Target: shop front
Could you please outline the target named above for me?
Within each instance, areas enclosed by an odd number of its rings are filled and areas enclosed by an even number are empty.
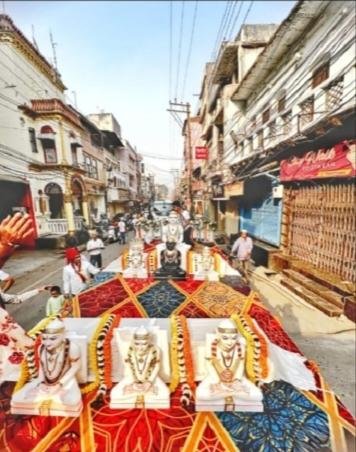
[[[281,162],[281,181],[285,184],[284,195],[284,225],[282,239],[282,250],[284,255],[303,261],[320,270],[331,274],[343,281],[356,282],[356,239],[355,232],[356,228],[355,169],[355,157],[356,147],[355,142],[348,142],[344,141],[330,148],[308,153],[300,157],[296,157]]]

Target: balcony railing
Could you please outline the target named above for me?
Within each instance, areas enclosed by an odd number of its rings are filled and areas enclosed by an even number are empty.
[[[53,234],[66,234],[68,231],[68,224],[66,219],[48,219],[47,222],[48,231]]]

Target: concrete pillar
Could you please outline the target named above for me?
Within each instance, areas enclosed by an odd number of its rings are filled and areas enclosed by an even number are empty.
[[[59,132],[61,151],[61,163],[67,165],[68,165],[68,161],[67,154],[65,146],[64,134],[63,125],[61,120],[58,120],[59,128]]]
[[[73,212],[72,197],[71,193],[65,193],[64,197],[64,201],[65,217],[67,219],[68,225],[68,233],[74,233],[75,231],[74,215]]]
[[[85,196],[84,194],[82,201],[82,206],[83,216],[85,220],[87,225],[89,225],[89,213],[88,200],[88,196]]]

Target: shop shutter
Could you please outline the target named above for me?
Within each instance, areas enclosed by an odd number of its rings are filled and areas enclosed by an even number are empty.
[[[267,198],[259,205],[254,206],[250,208],[240,208],[240,230],[245,229],[254,237],[261,240],[276,246],[280,246],[281,212],[282,214],[282,201],[279,199],[275,199],[271,196]]]

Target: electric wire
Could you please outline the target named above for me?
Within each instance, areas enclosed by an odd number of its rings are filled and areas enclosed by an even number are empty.
[[[182,0],[181,5],[181,18],[180,22],[179,41],[178,46],[177,67],[176,75],[175,96],[175,100],[176,98],[177,100],[180,75],[181,61],[181,56],[182,42],[183,36],[184,18],[184,14],[185,4],[184,0]]]
[[[235,16],[228,39],[229,41],[232,40],[233,37],[233,33],[238,19],[240,15],[244,1],[241,1],[239,7],[239,8]],[[241,30],[241,27],[240,28]]]
[[[232,21],[232,19],[234,15],[236,7],[238,3],[238,1],[234,1],[232,6],[231,11],[228,22],[227,23],[226,28],[223,37],[223,39],[221,40],[225,41],[227,40],[229,36],[229,32]]]
[[[196,0],[195,3],[193,17],[191,34],[190,39],[187,56],[184,74],[183,80],[182,93],[181,98],[184,99],[186,83],[187,79],[190,62],[195,31],[197,14],[198,8],[198,0]]]
[[[224,30],[227,18],[230,13],[231,7],[233,2],[231,1],[227,1],[225,7],[225,8],[220,24],[216,38],[213,49],[211,54],[211,58],[213,61],[216,57],[217,50],[219,46],[220,40]]]

